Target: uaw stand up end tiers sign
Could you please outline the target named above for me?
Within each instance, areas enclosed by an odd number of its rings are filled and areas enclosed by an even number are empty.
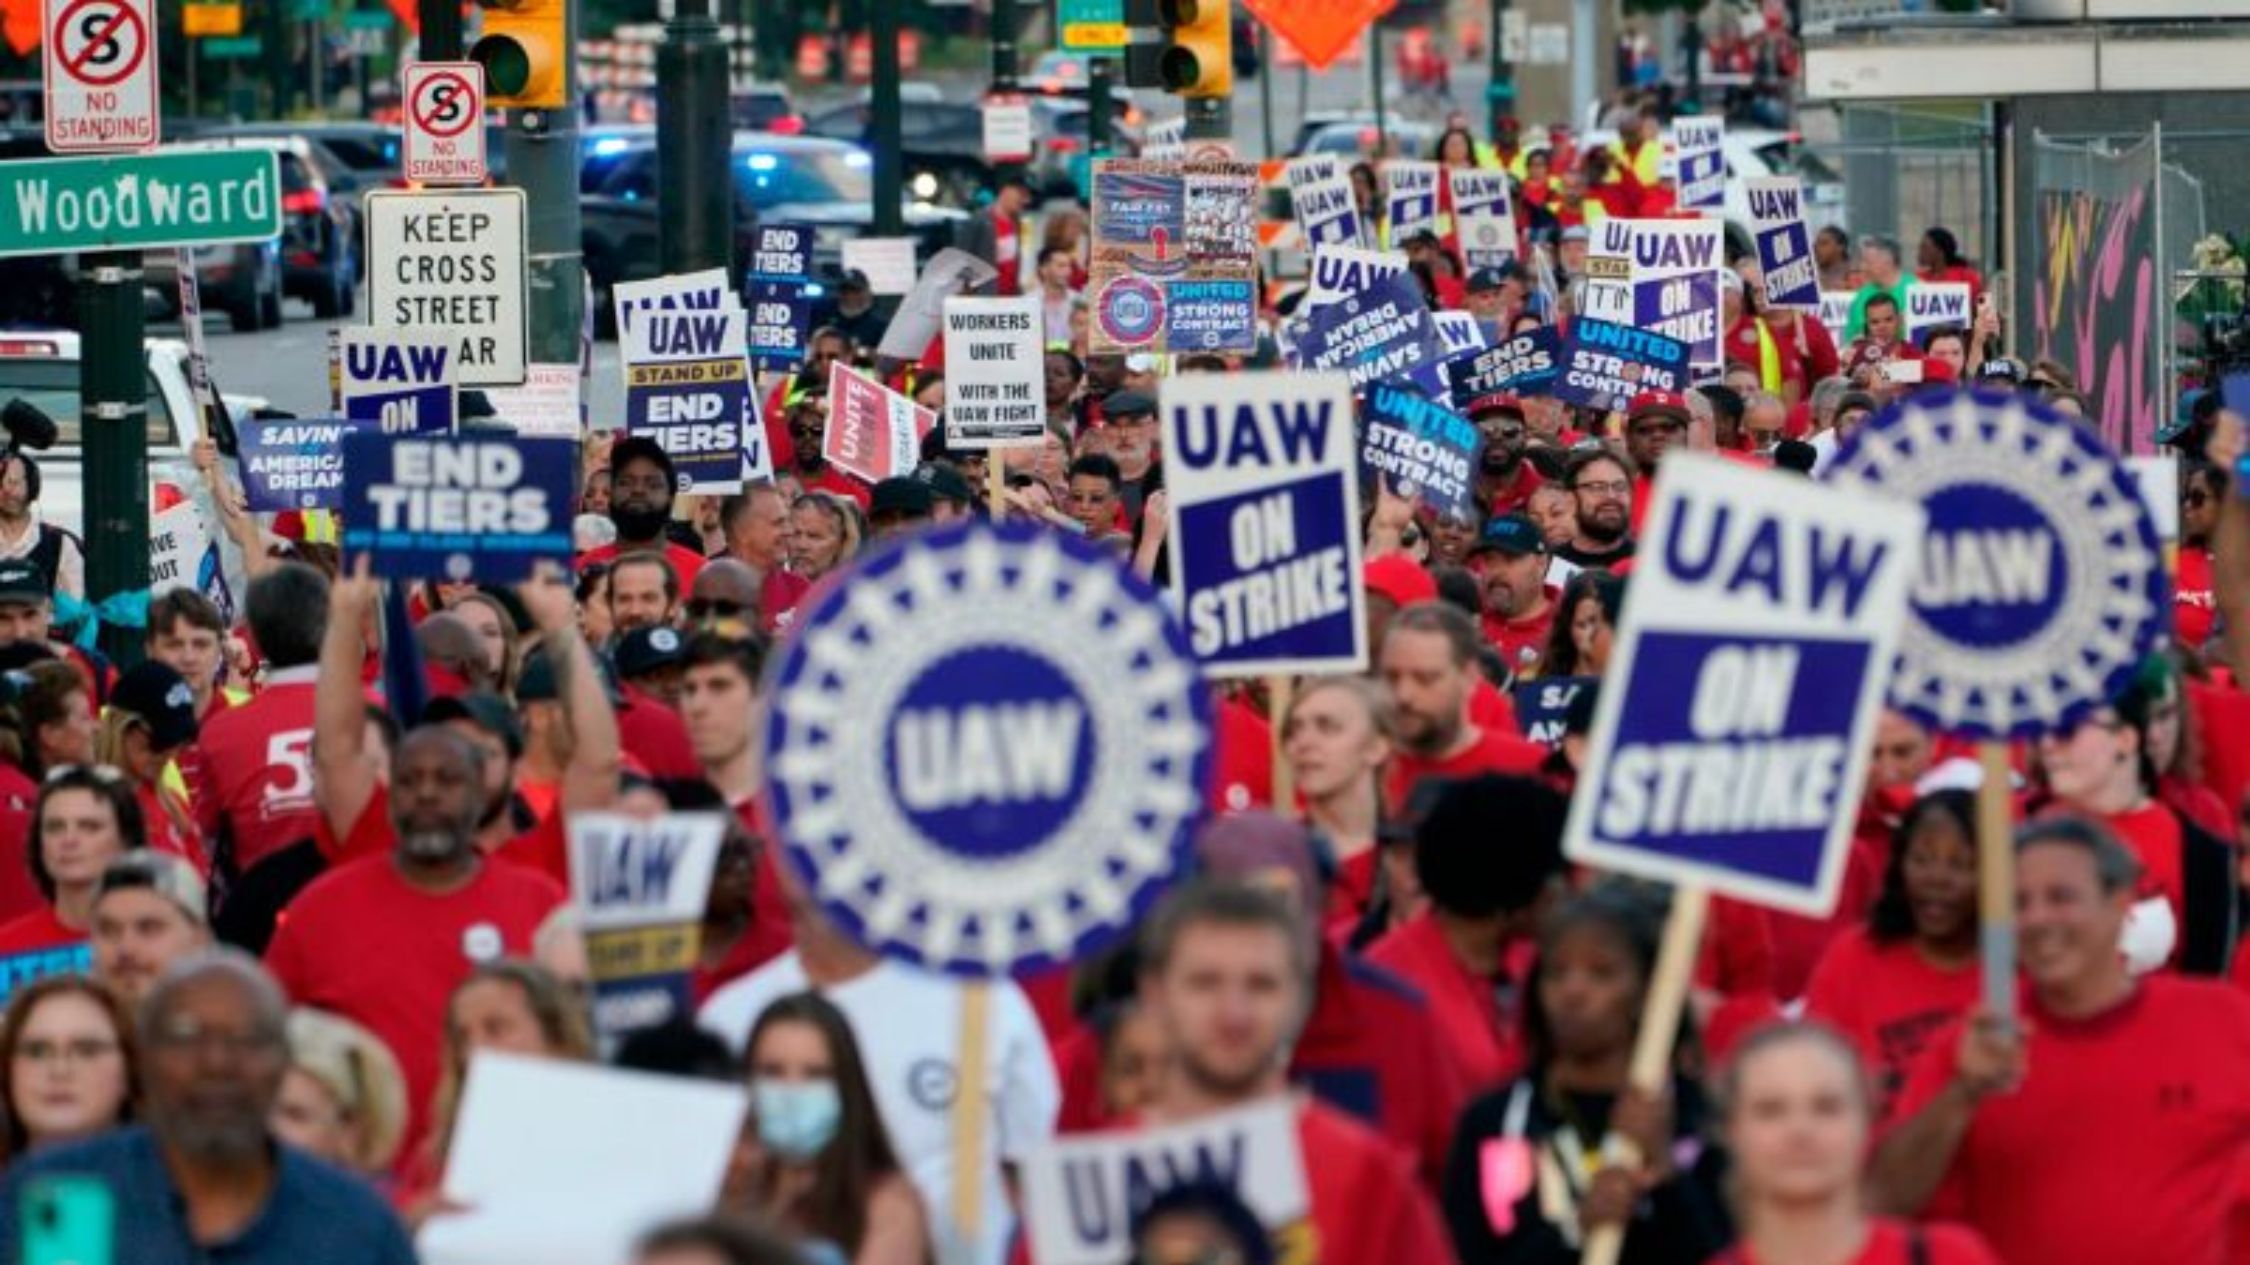
[[[885,954],[964,976],[991,977],[1067,963],[1129,928],[1179,868],[1211,761],[1210,705],[1184,634],[1147,585],[1099,547],[1029,525],[973,525],[911,536],[868,558],[807,613],[768,673],[767,772],[770,801],[792,862],[825,911],[858,941]]]

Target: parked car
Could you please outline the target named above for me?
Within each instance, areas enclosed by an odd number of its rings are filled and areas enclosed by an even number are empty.
[[[992,170],[984,155],[982,115],[979,105],[940,101],[919,101],[901,112],[901,149],[907,188],[920,190],[928,200],[955,206],[969,206],[991,181]],[[807,121],[806,134],[863,147],[872,141],[872,110],[864,101],[828,109]]]
[[[806,121],[795,105],[786,87],[779,84],[758,82],[733,90],[730,101],[731,126],[737,129],[770,132],[786,136],[803,133]]]
[[[198,133],[196,139],[217,139],[227,137],[298,138],[310,143],[311,155],[328,187],[331,196],[344,207],[350,219],[352,239],[358,241],[362,199],[367,190],[406,187],[403,175],[402,132],[399,126],[369,122],[311,122],[231,125]],[[366,267],[363,252],[354,251],[361,278]]]
[[[1423,159],[1432,155],[1441,129],[1435,124],[1399,117],[1394,114],[1384,120],[1383,130],[1379,132],[1373,117],[1333,121],[1315,128],[1303,136],[1303,146],[1296,154],[1333,154],[1349,162],[1374,157],[1379,136],[1388,136],[1388,149],[1393,156]]]
[[[263,149],[276,153],[280,163],[283,229],[280,243],[283,293],[310,302],[316,317],[327,321],[350,316],[355,308],[357,282],[360,275],[358,220],[352,208],[335,191],[314,152],[314,143],[297,136],[243,136],[192,139],[170,148],[175,151],[225,149]],[[167,265],[159,270],[169,277]]]

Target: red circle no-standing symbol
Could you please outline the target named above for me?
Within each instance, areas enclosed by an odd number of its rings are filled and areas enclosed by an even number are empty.
[[[62,69],[70,78],[87,87],[104,88],[123,82],[139,69],[148,51],[147,31],[142,16],[123,0],[77,0],[64,8],[50,33]]]
[[[416,126],[427,134],[438,139],[446,139],[463,134],[476,122],[479,111],[474,108],[476,92],[466,76],[452,72],[441,72],[422,79],[417,86],[414,99],[411,105]]]

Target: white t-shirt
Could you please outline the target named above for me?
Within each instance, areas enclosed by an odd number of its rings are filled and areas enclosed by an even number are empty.
[[[964,991],[962,981],[885,959],[864,975],[820,992],[848,1018],[893,1146],[928,1207],[940,1265],[1001,1265],[1015,1225],[1000,1176],[1001,1162],[1018,1162],[1053,1136],[1060,1107],[1060,1090],[1046,1042],[1031,1007],[1015,983],[991,984],[987,1011],[986,1082],[988,1109],[984,1133],[982,1220],[973,1242],[963,1240],[953,1223],[953,1111]],[[809,988],[799,955],[794,950],[713,994],[700,1011],[700,1022],[741,1053],[757,1016],[774,1000]]]

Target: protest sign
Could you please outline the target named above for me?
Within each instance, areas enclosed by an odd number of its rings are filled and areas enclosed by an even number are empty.
[[[974,449],[1040,444],[1046,435],[1041,300],[1036,294],[1006,298],[953,297],[945,305],[945,424],[948,447]]]
[[[1251,351],[1256,339],[1257,166],[1251,164],[1218,162],[1183,164],[1137,160],[1104,160],[1094,168],[1091,265],[1087,290],[1092,306],[1091,344],[1096,352]]]
[[[841,246],[841,264],[845,271],[859,271],[868,278],[871,293],[878,296],[908,294],[914,287],[917,275],[915,239],[908,237],[855,237],[846,237]]]
[[[342,444],[344,435],[368,429],[370,424],[333,417],[252,422],[238,431],[238,457],[246,508],[254,513],[337,508],[341,505],[344,475]]]
[[[1446,169],[1454,211],[1456,231],[1468,269],[1497,268],[1517,256],[1517,235],[1509,177],[1504,171],[1475,167],[1451,167]]]
[[[1483,397],[1502,393],[1520,396],[1543,396],[1553,393],[1560,370],[1559,337],[1553,326],[1543,326],[1514,336],[1496,347],[1470,357],[1456,358],[1448,364],[1454,407],[1467,410]]]
[[[153,514],[150,521],[150,591],[153,596],[179,588],[201,588],[202,578],[200,570],[209,542],[200,510],[193,500],[182,500]]]
[[[499,1262],[538,1262],[542,1265],[613,1265],[632,1258],[634,1241],[660,1221],[706,1212],[717,1198],[748,1111],[748,1092],[741,1083],[621,1070],[594,1064],[487,1051],[472,1057],[447,1155],[442,1192],[460,1210],[428,1220],[415,1244],[424,1265],[494,1265]]]
[[[1701,454],[1675,452],[1664,465],[1591,730],[1585,764],[1566,830],[1565,854],[1575,861],[1820,917],[1833,910],[1848,852],[1885,682],[1908,599],[1923,516],[1916,507],[1866,493],[1848,493]]]
[[[1183,1124],[1057,1138],[1033,1152],[1024,1165],[1026,1226],[1039,1265],[1109,1265],[1133,1258],[1132,1226],[1158,1194],[1191,1181],[1230,1189],[1267,1229],[1279,1236],[1311,1215],[1310,1196],[1292,1100],[1282,1094],[1253,1105],[1209,1114]]]
[[[1386,193],[1386,209],[1390,240],[1402,243],[1419,231],[1436,229],[1438,224],[1440,165],[1433,161],[1394,159],[1383,163],[1382,172]]]
[[[811,278],[813,254],[817,238],[813,225],[782,222],[762,223],[757,226],[747,278],[753,281],[801,283]]]
[[[1182,161],[1186,156],[1185,134],[1187,121],[1184,115],[1151,122],[1145,127],[1142,157],[1154,161]]]
[[[713,268],[692,273],[671,275],[635,282],[618,282],[612,288],[612,299],[620,340],[631,326],[635,316],[645,311],[690,312],[721,311],[737,305],[725,268]]]
[[[1594,676],[1540,678],[1516,685],[1512,693],[1519,729],[1525,738],[1551,748],[1561,747],[1568,711],[1582,692],[1598,685],[1601,678]]]
[[[2180,539],[2180,455],[2175,452],[2120,458],[2150,515],[2158,539],[2167,546],[2175,545]]]
[[[1918,343],[1922,335],[1930,330],[1949,327],[1967,331],[1972,323],[1970,304],[1971,287],[1966,283],[1936,283],[1917,281],[1906,288],[1905,338]]]
[[[1308,312],[1352,294],[1364,291],[1382,278],[1408,273],[1409,263],[1403,251],[1372,251],[1353,246],[1323,246],[1313,252],[1312,275],[1302,306]]]
[[[1166,456],[1172,591],[1206,676],[1362,670],[1367,651],[1360,607],[1360,538],[1351,381],[1336,372],[1175,376],[1162,382],[1159,393],[1162,449]]]
[[[817,591],[767,669],[764,761],[773,822],[808,893],[860,944],[928,968],[984,977],[1065,965],[1131,929],[1182,864],[1211,761],[1210,704],[1182,632],[1155,592],[1110,549],[1038,525],[962,523],[894,539],[857,564],[844,581]]]
[[[920,461],[920,440],[936,422],[936,414],[837,361],[831,367],[828,396],[830,415],[823,442],[823,456],[831,464],[870,483],[912,473]]]
[[[1346,372],[1356,390],[1381,379],[1414,376],[1427,383],[1441,377],[1444,349],[1417,282],[1410,274],[1380,279],[1360,293],[1347,296],[1312,312],[1309,327],[1295,349],[1301,362],[1313,368]]]
[[[1818,267],[1811,253],[1810,231],[1804,218],[1802,184],[1798,177],[1772,177],[1747,180],[1745,189],[1767,305],[1773,308],[1819,311],[1821,304]]]
[[[2159,536],[2130,475],[2090,428],[2012,392],[1932,390],[1912,396],[1873,418],[1841,448],[1824,478],[1833,488],[1863,488],[1924,507],[1928,521],[1891,692],[1891,704],[1938,732],[1996,740],[2022,739],[2069,726],[2122,690],[2154,642],[2169,606]]]
[[[1475,507],[1474,482],[1483,438],[1477,428],[1464,418],[1411,389],[1381,381],[1368,387],[1361,457],[1363,466],[1385,480],[1401,496],[1416,497],[1442,515],[1469,516]]]
[[[562,440],[489,437],[394,436],[362,431],[344,436],[343,549],[347,555],[370,554],[375,575],[387,579],[516,582],[529,578],[541,560],[552,561],[567,573],[572,560],[572,508],[577,487],[576,445]]]
[[[813,304],[800,283],[753,280],[749,287],[748,351],[756,368],[761,371],[789,370],[802,363],[807,354]]]
[[[1819,295],[1819,319],[1840,348],[1848,342],[1845,335],[1849,325],[1850,315],[1857,296],[1855,291],[1836,291],[1822,290]]]
[[[342,413],[349,420],[373,423],[389,434],[444,434],[453,431],[456,413],[456,390],[452,369],[453,352],[459,340],[449,331],[350,327],[341,330]]]
[[[1718,367],[1722,362],[1720,319],[1720,271],[1724,264],[1723,225],[1715,221],[1635,220],[1632,241],[1633,326],[1686,343],[1691,367]]]
[[[1632,247],[1636,220],[1604,218],[1590,225],[1589,246],[1582,292],[1577,309],[1579,316],[1631,325],[1634,319]]]
[[[1687,347],[1679,341],[1629,326],[1581,318],[1571,324],[1571,337],[1563,354],[1561,371],[1554,385],[1554,394],[1564,401],[1603,411],[1621,411],[1629,407],[1632,397],[1643,391],[1683,391],[1687,384]]]
[[[1485,350],[1489,346],[1483,325],[1470,313],[1447,310],[1432,313],[1440,338],[1443,355],[1448,361]]]
[[[949,247],[934,256],[911,286],[885,330],[877,351],[880,357],[906,362],[919,361],[942,329],[942,311],[947,298],[979,289],[999,277],[994,266],[965,251]]]
[[[1356,198],[1347,172],[1332,155],[1309,155],[1290,160],[1285,168],[1285,178],[1291,197],[1292,210],[1306,249],[1316,252],[1323,247],[1364,245],[1368,237],[1359,217]]]
[[[647,819],[607,813],[573,813],[567,820],[569,873],[595,989],[592,1014],[596,1029],[608,1041],[694,1013],[691,979],[699,961],[701,925],[727,822],[716,813],[673,813]],[[658,628],[652,636],[673,636],[677,650],[680,633]]]
[[[1724,118],[1713,114],[1674,118],[1670,123],[1676,158],[1677,205],[1685,209],[1714,210],[1723,208],[1725,199],[1726,164],[1723,153]]]
[[[520,387],[488,388],[485,394],[497,420],[512,427],[519,436],[577,439],[585,430],[584,369],[581,364],[553,364],[533,363],[527,366],[525,382]]]
[[[44,978],[59,975],[87,976],[92,972],[91,941],[82,940],[75,943],[30,949],[0,957],[0,1006],[4,1006],[18,991]]]
[[[739,306],[715,311],[643,311],[623,333],[621,356],[625,379],[626,431],[655,441],[671,459],[680,492],[735,492],[741,489],[746,459],[753,465],[764,442],[763,428],[755,426],[746,352],[746,316]]]

